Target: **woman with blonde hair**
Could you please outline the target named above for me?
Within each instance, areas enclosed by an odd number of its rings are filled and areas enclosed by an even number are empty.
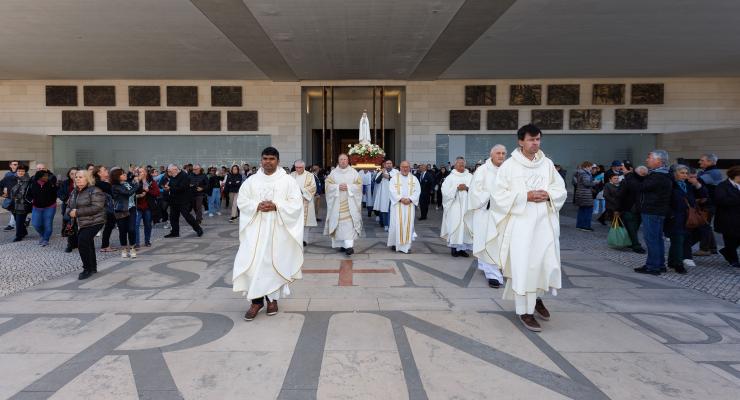
[[[105,207],[106,197],[104,192],[95,186],[96,181],[92,174],[85,170],[80,170],[75,173],[74,180],[74,187],[67,202],[67,216],[72,219],[77,227],[76,241],[81,260],[83,264],[83,272],[79,274],[78,279],[83,280],[88,278],[97,271],[94,238],[106,222],[106,214]]]

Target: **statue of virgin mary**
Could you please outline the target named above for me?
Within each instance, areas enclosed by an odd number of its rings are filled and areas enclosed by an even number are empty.
[[[360,120],[359,127],[359,144],[371,144],[371,139],[369,126],[369,122],[366,111],[364,111]]]

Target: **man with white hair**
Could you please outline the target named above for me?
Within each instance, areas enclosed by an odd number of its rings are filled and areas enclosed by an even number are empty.
[[[389,232],[387,246],[392,246],[393,251],[409,253],[412,241],[416,238],[414,227],[415,217],[415,208],[418,204],[421,191],[420,183],[416,177],[410,173],[411,167],[409,161],[402,161],[400,165],[400,172],[391,177],[389,183],[389,192],[390,202],[389,215],[390,219],[388,231]]]
[[[333,169],[325,181],[327,210],[324,234],[330,236],[332,241],[332,248],[337,248],[350,257],[354,252],[354,240],[358,238],[362,230],[362,180],[356,170],[349,165],[349,160],[347,154],[340,154],[338,158],[338,167]]]
[[[290,174],[296,181],[302,193],[304,208],[304,240],[303,242],[304,248],[307,244],[308,234],[309,228],[317,226],[314,200],[317,190],[316,180],[313,174],[305,170],[305,163],[302,159],[294,162],[294,167],[295,171]]]
[[[493,200],[493,190],[499,168],[506,159],[507,151],[505,146],[498,144],[491,148],[489,159],[475,171],[470,191],[468,212],[472,214],[473,226],[473,253],[478,259],[478,269],[483,271],[490,287],[498,289],[504,280],[502,273],[493,256],[497,250],[495,246],[496,226],[490,204]]]
[[[644,240],[647,248],[647,257],[645,265],[634,269],[635,272],[644,274],[657,275],[665,271],[665,248],[663,232],[664,221],[670,211],[673,181],[668,167],[669,163],[669,157],[667,152],[663,150],[654,150],[647,155],[646,163],[649,173],[643,179],[639,186],[638,208],[641,214]]]
[[[472,250],[473,238],[473,225],[472,214],[468,213],[469,191],[473,176],[465,167],[465,161],[464,157],[458,157],[455,162],[454,168],[445,180],[441,189],[443,197],[443,215],[440,236],[445,239],[453,257],[469,257],[467,250]]]

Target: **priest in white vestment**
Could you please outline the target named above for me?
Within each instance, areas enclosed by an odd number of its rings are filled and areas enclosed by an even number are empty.
[[[389,160],[384,161],[383,169],[376,175],[375,183],[377,183],[374,201],[374,210],[380,213],[380,225],[383,226],[385,231],[389,231],[390,217],[389,213],[391,200],[390,199],[390,180],[399,172],[393,168],[393,161]]]
[[[333,169],[329,176],[325,180],[327,210],[324,234],[330,236],[332,241],[332,248],[338,248],[348,256],[352,255],[354,242],[360,235],[362,230],[362,180],[357,171],[349,165],[349,160],[347,154],[340,154],[338,158],[338,167]]]
[[[314,175],[305,169],[305,163],[303,160],[299,160],[294,163],[294,171],[290,174],[296,181],[302,193],[304,205],[304,238],[303,245],[306,246],[309,238],[309,228],[317,226],[316,213],[316,208],[314,202],[317,191],[316,179]]]
[[[373,206],[373,195],[372,191],[373,175],[370,170],[363,170],[359,172],[363,183],[362,187],[363,193],[363,202],[368,212],[368,217],[370,217],[372,212]]]
[[[267,316],[278,313],[277,300],[290,294],[289,284],[300,278],[303,261],[304,204],[301,190],[295,180],[279,166],[279,152],[274,147],[268,147],[262,151],[261,169],[242,184],[237,197],[237,204],[240,211],[239,228],[240,246],[235,258],[233,270],[233,292],[245,292],[247,298],[252,300],[252,304],[243,319],[251,322],[263,308],[267,299]]]
[[[389,210],[390,218],[389,231],[387,246],[392,246],[394,251],[408,253],[412,242],[417,237],[414,230],[415,214],[415,208],[418,204],[421,191],[420,183],[416,177],[410,173],[410,164],[407,160],[400,163],[400,171],[391,178],[389,188],[390,206]]]
[[[464,157],[457,157],[453,171],[446,177],[441,189],[443,200],[443,215],[440,236],[445,239],[453,257],[469,257],[467,250],[472,250],[473,238],[473,223],[472,214],[468,214],[469,191],[473,176],[465,167],[465,161]]]
[[[519,148],[500,166],[494,186],[491,205],[497,230],[498,254],[496,263],[503,267],[503,275],[507,278],[503,298],[514,300],[516,312],[524,326],[531,331],[540,332],[541,328],[534,316],[549,321],[550,315],[540,297],[549,290],[555,296],[561,285],[561,269],[559,235],[560,231],[559,212],[565,202],[567,195],[563,179],[556,170],[552,161],[540,150],[541,132],[535,125],[527,124],[517,132]]]
[[[469,214],[472,214],[473,224],[473,254],[478,258],[478,269],[483,271],[490,287],[498,289],[504,281],[502,273],[493,256],[497,251],[495,239],[497,235],[496,225],[490,205],[493,200],[493,190],[499,168],[506,158],[507,152],[505,145],[497,144],[490,151],[490,157],[484,164],[477,168],[474,174],[469,197]]]

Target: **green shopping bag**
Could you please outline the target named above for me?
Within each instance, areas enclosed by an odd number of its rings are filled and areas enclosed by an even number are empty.
[[[622,248],[631,246],[632,242],[626,229],[623,225],[620,218],[616,215],[613,219],[611,227],[608,234],[607,240],[610,247],[617,248]]]

